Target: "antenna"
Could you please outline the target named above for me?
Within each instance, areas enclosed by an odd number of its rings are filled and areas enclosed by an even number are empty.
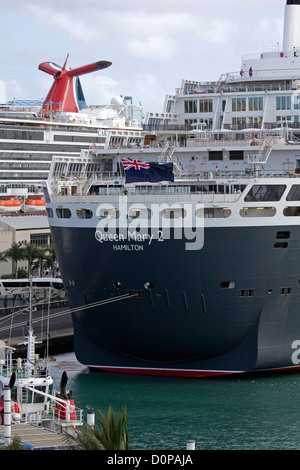
[[[86,106],[80,83],[78,76],[89,73],[109,67],[112,63],[108,61],[100,61],[84,66],[73,69],[66,69],[66,65],[68,60],[69,55],[68,53],[63,68],[52,62],[44,62],[39,65],[38,69],[53,76],[54,81],[43,104],[42,109],[43,112],[56,111],[73,112],[77,113],[81,109]],[[73,80],[75,76],[76,78],[75,83]]]

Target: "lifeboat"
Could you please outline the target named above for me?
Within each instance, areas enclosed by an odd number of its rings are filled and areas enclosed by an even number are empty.
[[[13,212],[19,212],[21,209],[22,204],[21,203],[19,200],[15,199],[8,199],[4,200],[0,200],[0,213]]]
[[[26,199],[24,205],[24,211],[27,212],[45,212],[45,202],[44,198],[39,198],[35,199]]]

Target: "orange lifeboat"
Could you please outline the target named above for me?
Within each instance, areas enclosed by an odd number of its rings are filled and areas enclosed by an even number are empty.
[[[16,199],[7,199],[5,200],[0,200],[0,213],[11,212],[16,212],[20,211],[22,205],[20,201]]]
[[[38,198],[36,199],[26,199],[25,201],[24,208],[25,212],[44,212],[45,210],[45,202],[44,198]]]

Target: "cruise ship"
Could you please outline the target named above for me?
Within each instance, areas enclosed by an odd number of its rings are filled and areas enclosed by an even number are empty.
[[[24,206],[25,200],[42,200],[42,182],[47,179],[53,154],[60,155],[79,156],[82,149],[97,148],[103,148],[107,141],[114,147],[128,146],[142,141],[141,131],[142,109],[134,105],[130,96],[113,97],[108,105],[87,105],[79,77],[80,75],[99,71],[110,66],[111,62],[101,61],[81,67],[70,69],[67,65],[68,56],[62,67],[52,62],[44,62],[39,65],[39,70],[53,76],[53,84],[44,101],[34,100],[15,100],[0,105],[0,200],[3,201],[0,206],[0,213],[27,211],[33,208],[34,202]],[[45,205],[38,207],[45,212]]]
[[[167,95],[163,113],[149,113],[145,127],[143,145],[120,149],[112,148],[107,141],[105,149],[83,149],[79,158],[58,155],[53,158],[48,179],[44,186],[47,214],[64,284],[73,316],[75,351],[78,360],[92,369],[122,373],[192,377],[218,376],[263,371],[295,370],[300,368],[300,223],[300,145],[299,141],[300,91],[300,28],[300,1],[286,0],[283,45],[271,48],[256,56],[243,57],[239,71],[225,75],[215,82],[204,83],[185,80],[173,95]]]

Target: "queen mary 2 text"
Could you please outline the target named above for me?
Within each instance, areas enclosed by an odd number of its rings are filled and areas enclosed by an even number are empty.
[[[185,250],[197,250],[202,249],[204,242],[204,217],[200,215],[203,211],[203,205],[190,203],[178,204],[151,204],[147,205],[141,204],[128,204],[126,198],[122,198],[121,202],[114,204],[100,204],[96,210],[98,221],[96,227],[95,236],[96,240],[101,243],[108,242],[121,242],[133,240],[138,243],[146,243],[151,244],[153,240],[162,241],[170,240],[171,238],[178,239],[183,239],[186,241],[185,246]]]

